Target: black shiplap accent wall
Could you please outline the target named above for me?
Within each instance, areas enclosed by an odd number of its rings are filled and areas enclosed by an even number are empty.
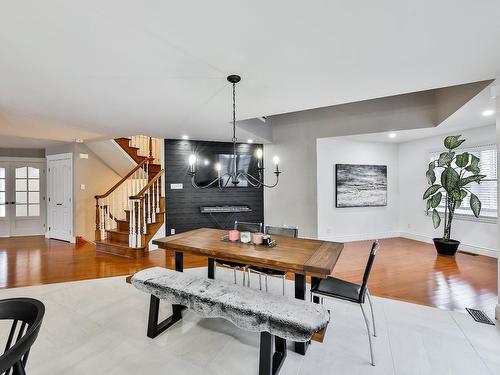
[[[200,214],[200,206],[235,205],[248,205],[252,208],[252,212],[235,214],[231,222],[227,222],[228,214],[212,214],[216,219],[228,229],[234,225],[234,220],[257,222],[264,222],[263,203],[263,188],[257,189],[252,187],[234,188],[227,188],[221,191],[217,188],[197,189],[191,186],[191,181],[188,173],[188,156],[195,151],[202,154],[216,153],[227,154],[232,154],[232,143],[199,141],[174,140],[165,139],[165,175],[166,217],[166,236],[170,235],[172,227],[178,233],[203,227],[215,228],[219,227],[208,214]],[[251,144],[238,144],[237,149],[238,154],[254,154],[255,150],[263,145]],[[183,190],[170,190],[170,184],[183,183]]]

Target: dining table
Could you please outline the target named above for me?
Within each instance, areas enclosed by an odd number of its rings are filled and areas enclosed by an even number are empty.
[[[343,249],[343,243],[305,238],[297,238],[278,236],[272,236],[276,246],[271,247],[249,243],[231,242],[226,240],[227,231],[218,229],[206,228],[202,228],[152,240],[159,248],[175,252],[175,270],[183,272],[183,254],[189,254],[207,257],[208,278],[215,278],[215,259],[239,263],[250,266],[262,267],[294,274],[295,298],[306,300],[306,277],[311,276],[311,285],[315,285],[318,281],[331,275]],[[309,343],[295,342],[295,352],[304,355]],[[319,299],[315,297],[312,302],[319,303]]]

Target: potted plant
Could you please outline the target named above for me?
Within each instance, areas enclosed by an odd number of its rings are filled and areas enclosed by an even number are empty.
[[[423,199],[427,201],[427,213],[432,209],[432,219],[434,228],[438,228],[441,223],[441,215],[437,208],[443,199],[445,204],[444,215],[444,234],[442,238],[435,238],[433,239],[437,252],[442,255],[454,255],[456,252],[460,243],[459,241],[451,239],[451,231],[455,210],[460,207],[464,200],[469,197],[470,206],[475,217],[479,217],[481,209],[481,203],[478,197],[469,190],[468,185],[472,183],[480,183],[486,176],[480,174],[479,164],[480,160],[477,156],[464,152],[457,154],[453,150],[460,146],[466,139],[461,139],[461,135],[449,136],[444,139],[444,145],[447,151],[441,153],[437,160],[430,162],[426,174],[429,186],[423,194]],[[440,179],[440,183],[436,183],[436,172],[441,172]]]

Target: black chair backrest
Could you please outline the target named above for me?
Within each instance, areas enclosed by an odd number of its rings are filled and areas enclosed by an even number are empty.
[[[360,303],[364,303],[369,278],[372,268],[379,246],[378,240],[375,240],[372,244],[370,253],[366,267],[364,272],[362,284],[360,289],[359,298]]]
[[[270,226],[266,226],[265,228],[266,230],[266,234],[273,235],[289,237],[297,238],[298,236],[298,228],[280,227]]]
[[[0,300],[0,320],[12,320],[13,322],[7,340],[4,353],[0,357],[0,374],[9,375],[12,368],[13,370],[12,375],[23,374],[31,347],[37,338],[41,325],[45,311],[43,303],[37,300],[29,298],[14,298],[12,299]]]
[[[246,231],[254,233],[262,232],[263,224],[261,223],[244,222],[240,221],[235,221],[234,228],[235,230],[242,231]]]

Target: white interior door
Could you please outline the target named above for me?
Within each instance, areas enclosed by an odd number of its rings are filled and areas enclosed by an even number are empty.
[[[0,162],[0,235],[5,237],[12,236],[41,235],[45,233],[45,164],[43,160],[23,159],[19,159],[9,158],[9,160]]]
[[[9,204],[11,202],[6,199],[11,198],[7,196],[7,175],[9,172],[9,162],[0,162],[0,237],[6,237],[10,236],[10,231],[9,212]]]
[[[62,154],[60,155],[52,155],[47,157],[48,181],[48,200],[47,204],[48,210],[48,233],[50,238],[58,239],[73,242],[73,173],[72,158],[71,154]]]

